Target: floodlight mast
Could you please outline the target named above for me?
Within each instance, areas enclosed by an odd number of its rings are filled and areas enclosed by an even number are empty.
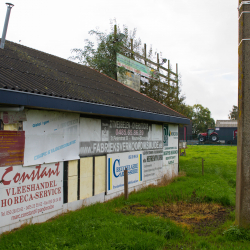
[[[7,30],[9,19],[10,14],[11,10],[11,9],[14,5],[10,3],[6,3],[7,7],[7,9],[5,21],[2,35],[0,48],[3,49],[4,49],[5,42],[5,38],[6,36]]]

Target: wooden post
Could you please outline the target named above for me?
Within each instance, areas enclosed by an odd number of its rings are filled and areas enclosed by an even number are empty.
[[[170,86],[170,60],[168,60],[168,86]]]
[[[146,62],[147,56],[146,43],[144,43],[144,56],[145,60],[144,58],[145,62],[145,65],[147,65],[147,60]]]
[[[126,201],[128,198],[128,170],[126,170],[128,169],[124,170],[124,197]]]
[[[176,85],[177,83],[177,102],[178,100],[178,89],[179,91],[178,86],[178,64],[176,62],[176,70],[177,78],[176,76],[177,81]]]
[[[117,25],[114,25],[114,42],[116,42],[117,34]]]
[[[250,173],[249,169],[250,163],[250,153],[249,149],[250,137],[250,97],[250,76],[249,72],[250,64],[249,56],[250,50],[250,38],[249,34],[250,26],[250,1],[243,1],[239,0],[239,17],[238,21],[239,26],[238,59],[238,113],[239,111],[238,120],[237,149],[237,165],[236,188],[236,210],[235,214],[236,220],[236,225],[246,228],[250,228]]]
[[[131,39],[131,51],[132,51],[131,55],[131,59],[133,59],[134,58],[133,53],[133,39]]]
[[[114,43],[118,42],[117,41],[117,25],[114,25]],[[115,80],[117,80],[117,68],[115,68]],[[117,58],[116,59],[117,56],[115,51],[115,57],[114,59],[116,62]]]
[[[160,67],[159,60],[159,53],[157,53],[157,70],[159,73],[159,65]]]
[[[202,175],[204,175],[204,161],[205,161],[202,157]]]
[[[157,86],[158,84],[157,91],[157,96],[159,101],[160,97],[160,93],[161,89],[160,91],[161,88],[160,77],[158,77],[159,72],[160,74],[160,70],[159,65],[160,67],[159,58],[159,53],[157,53],[157,76],[156,74],[157,78],[156,77],[157,81]]]

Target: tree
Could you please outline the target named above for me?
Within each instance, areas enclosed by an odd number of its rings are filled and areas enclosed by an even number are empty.
[[[116,53],[122,53],[122,46],[130,48],[131,39],[133,39],[133,45],[135,52],[139,49],[141,44],[141,40],[136,38],[136,29],[130,32],[124,24],[122,33],[119,27],[114,26],[111,20],[111,32],[108,34],[97,30],[93,30],[89,31],[89,34],[95,36],[97,44],[96,44],[88,39],[85,40],[85,44],[84,49],[75,48],[71,50],[72,56],[69,58],[72,60],[95,69],[100,72],[105,74],[111,78],[116,79],[117,71],[123,75],[125,70],[123,67],[117,67],[116,62]],[[117,27],[117,30],[114,29]],[[126,57],[126,53],[124,53]]]
[[[133,51],[141,54],[145,54],[144,48],[141,47],[141,39],[136,37],[136,29],[129,31],[127,26],[123,25],[123,29],[122,32],[118,25],[113,26],[115,20],[111,22],[111,29],[110,33],[101,32],[97,30],[93,30],[89,31],[89,34],[95,36],[96,40],[96,44],[92,41],[86,38],[84,49],[72,49],[72,55],[70,59],[90,67],[109,76],[114,79],[116,79],[117,71],[122,75],[126,72],[125,68],[116,66],[116,54],[120,53],[128,57],[135,59],[139,62],[144,63],[142,57],[137,57],[137,54],[132,54],[123,49],[123,47],[130,49],[133,40]],[[169,82],[165,79],[163,79],[158,75],[151,74],[152,76],[148,83],[141,84],[141,92],[154,99],[179,112],[183,110],[179,107],[184,105],[185,96],[181,94],[181,79],[179,74],[178,79],[179,85],[177,89],[175,82]],[[158,55],[153,50],[151,45],[146,57],[152,61],[155,61],[154,55]],[[148,63],[147,66],[154,67]],[[161,72],[160,68],[158,72]]]
[[[213,118],[211,118],[211,113],[209,109],[208,108],[204,108],[201,104],[195,104],[193,107],[193,116],[192,120],[193,124],[193,135],[198,136],[199,133],[206,132],[208,128],[214,128],[215,126],[215,122]]]
[[[178,112],[182,113],[184,105],[185,95],[181,95],[181,76],[179,73],[178,78],[178,87],[177,87],[176,82],[171,81],[171,79],[169,83],[167,79],[164,79],[157,75],[152,74],[152,76],[148,83],[143,83],[141,87],[141,93],[143,93],[155,100],[156,100],[161,103]]]
[[[230,112],[228,116],[229,119],[232,120],[238,120],[238,106],[234,105],[233,106],[232,110],[228,111]]]
[[[188,105],[184,104],[181,104],[180,107],[181,113],[187,117],[191,120],[194,118],[194,111],[193,106]]]

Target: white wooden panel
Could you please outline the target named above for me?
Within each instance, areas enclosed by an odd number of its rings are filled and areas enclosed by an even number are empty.
[[[93,157],[88,157],[84,158],[81,158],[80,161],[80,199],[83,199],[91,197],[93,193]]]
[[[77,176],[78,174],[78,160],[72,160],[74,161],[69,161],[68,164],[68,174],[69,178],[71,176]]]
[[[78,177],[76,176],[71,176],[69,177],[68,178],[68,202],[72,202],[77,200],[77,195],[78,181]]]
[[[87,142],[94,141],[101,141],[101,120],[99,119],[85,118],[81,117],[80,120],[80,141],[84,142],[87,141]]]
[[[163,131],[162,125],[154,124],[152,124],[152,140],[162,140],[162,129]]]
[[[99,157],[95,157],[95,195],[100,193],[105,192],[105,180],[106,174],[105,176],[106,162],[106,156],[97,156]]]

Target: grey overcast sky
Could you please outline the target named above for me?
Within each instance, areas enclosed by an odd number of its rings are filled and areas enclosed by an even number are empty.
[[[115,18],[117,23],[121,27],[125,24],[131,30],[137,28],[137,37],[141,38],[143,44],[152,45],[153,49],[162,52],[163,57],[169,59],[174,69],[177,62],[182,78],[182,92],[186,97],[185,103],[189,105],[199,104],[209,108],[214,120],[228,119],[228,115],[233,105],[237,105],[238,60],[237,56],[238,32],[238,0],[211,0],[207,1],[195,0],[128,0],[124,1],[118,0],[93,0],[89,1],[77,0],[72,1],[58,0],[10,0],[15,5],[12,9],[6,39],[48,53],[67,59],[71,56],[71,48],[84,48],[84,39],[89,38],[88,31],[97,27],[102,31],[110,31],[110,20]],[[2,32],[7,8],[5,4],[6,0],[0,0],[0,32]]]

